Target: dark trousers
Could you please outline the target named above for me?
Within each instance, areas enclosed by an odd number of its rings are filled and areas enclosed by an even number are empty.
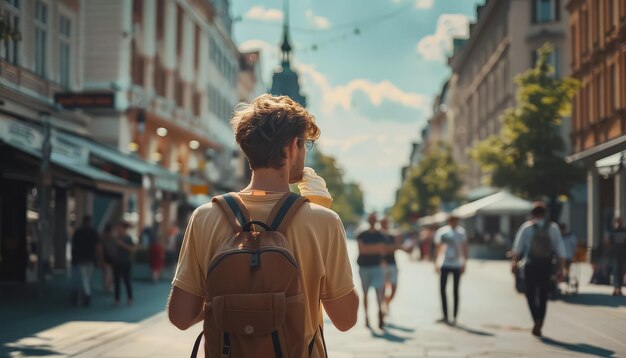
[[[552,270],[552,263],[548,260],[543,260],[530,263],[525,266],[525,292],[530,310],[533,318],[536,323],[543,323],[546,314],[548,294],[550,289],[550,282]]]
[[[447,298],[446,291],[447,282],[449,274],[452,273],[453,275],[453,285],[454,307],[454,318],[456,318],[458,313],[459,293],[459,284],[460,280],[461,272],[460,268],[451,268],[441,267],[440,286],[440,290],[442,305],[444,319],[448,320]]]
[[[132,298],[132,290],[130,278],[131,267],[131,263],[118,263],[113,266],[114,282],[115,289],[114,293],[115,301],[119,301],[120,295],[120,287],[121,281],[123,278],[126,288],[127,296],[130,301]]]

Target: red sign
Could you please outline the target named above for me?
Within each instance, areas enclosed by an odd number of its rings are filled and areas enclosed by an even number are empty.
[[[85,109],[108,108],[115,108],[115,93],[104,93],[55,93],[54,98],[56,103],[62,106],[66,109]]]

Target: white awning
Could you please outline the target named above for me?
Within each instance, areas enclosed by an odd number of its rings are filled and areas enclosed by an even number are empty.
[[[438,213],[420,218],[419,220],[418,218],[418,224],[422,226],[427,225],[437,224],[441,224],[445,223],[449,215],[449,213],[443,212],[438,212]]]
[[[463,219],[471,217],[480,214],[490,214],[494,215],[505,214],[524,214],[529,212],[532,208],[532,203],[526,200],[517,197],[506,191],[502,191],[497,193],[461,206],[454,210],[453,213]]]

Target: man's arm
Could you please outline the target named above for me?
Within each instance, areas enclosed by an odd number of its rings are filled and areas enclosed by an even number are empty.
[[[359,300],[355,290],[354,290],[349,293],[339,298],[331,300],[322,301],[324,309],[335,327],[343,333],[353,327],[356,323],[358,310]]]
[[[173,285],[169,299],[167,308],[170,322],[181,330],[185,330],[197,323],[202,321],[204,317],[204,298],[185,291]]]

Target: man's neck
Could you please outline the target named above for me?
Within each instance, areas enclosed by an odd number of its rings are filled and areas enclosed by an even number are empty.
[[[243,190],[255,190],[271,192],[290,192],[289,183],[289,175],[287,169],[283,169],[261,168],[253,171],[251,180],[248,186]]]

